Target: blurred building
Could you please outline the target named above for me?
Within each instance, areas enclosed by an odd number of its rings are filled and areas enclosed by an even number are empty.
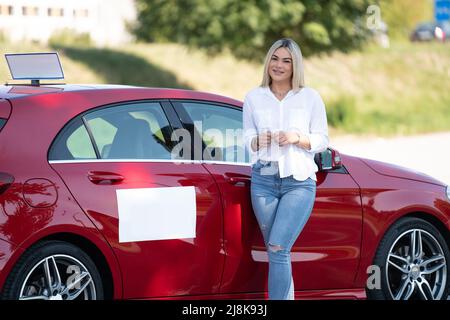
[[[132,37],[127,30],[127,22],[133,22],[136,18],[136,6],[134,0],[18,0],[0,0],[0,32],[8,39],[12,41],[32,40],[41,42],[45,42],[56,32],[63,30],[68,30],[78,33],[88,33],[92,41],[98,45],[115,45],[130,41]]]

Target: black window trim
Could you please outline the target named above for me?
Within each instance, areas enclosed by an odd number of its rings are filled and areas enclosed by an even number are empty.
[[[80,118],[87,132],[91,143],[94,149],[96,156],[97,159],[101,159],[101,155],[98,148],[97,143],[96,143],[92,132],[90,127],[87,122],[87,121],[84,116],[81,116]]]
[[[192,135],[192,130],[195,130],[194,134],[199,134],[194,125],[193,121],[185,109],[182,103],[194,103],[212,105],[229,108],[242,112],[242,107],[240,106],[209,100],[185,99],[140,99],[138,100],[130,100],[93,107],[78,114],[68,121],[65,124],[58,132],[55,136],[50,145],[47,152],[47,161],[73,161],[71,160],[50,160],[49,158],[50,152],[58,138],[71,123],[80,119],[87,131],[92,146],[96,155],[96,159],[90,159],[85,161],[105,160],[106,159],[101,159],[97,144],[95,142],[91,130],[84,117],[87,114],[108,108],[139,103],[159,103],[164,114],[170,126],[171,136],[176,129],[187,129]],[[350,174],[343,164],[340,168],[320,170],[320,172],[343,174]],[[206,147],[202,137],[200,137],[202,144],[202,159],[195,159],[195,153],[192,152],[190,160],[203,162],[204,161],[210,161],[203,159],[203,152]]]

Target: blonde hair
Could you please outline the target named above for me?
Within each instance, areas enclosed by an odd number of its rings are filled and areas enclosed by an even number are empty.
[[[303,57],[300,48],[297,43],[293,40],[289,38],[284,38],[274,42],[267,54],[265,59],[263,79],[260,87],[269,87],[272,81],[272,80],[269,74],[269,64],[271,60],[272,56],[276,50],[282,47],[287,49],[291,55],[292,59],[292,66],[293,64],[291,84],[294,91],[297,91],[305,86],[304,75]]]

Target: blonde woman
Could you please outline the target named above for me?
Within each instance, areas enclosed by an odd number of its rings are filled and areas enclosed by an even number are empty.
[[[314,204],[316,191],[316,177],[315,173],[318,169],[314,161],[314,154],[325,150],[328,145],[328,132],[325,106],[318,92],[311,88],[305,86],[302,56],[299,46],[291,39],[280,39],[273,44],[266,55],[262,84],[248,93],[245,99],[243,109],[244,134],[246,145],[250,152],[252,165],[251,188],[251,199],[254,212],[264,238],[269,258],[269,268],[268,283],[269,299],[281,300],[294,298],[294,286],[291,266],[290,251],[309,218]]]

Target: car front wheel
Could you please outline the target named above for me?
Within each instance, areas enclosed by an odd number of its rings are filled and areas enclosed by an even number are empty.
[[[450,253],[446,241],[435,226],[428,222],[417,218],[408,217],[398,221],[386,233],[379,246],[373,264],[379,268],[380,288],[366,288],[368,299],[413,300],[436,300],[447,299],[449,292]]]
[[[58,241],[44,241],[30,248],[19,260],[8,277],[2,295],[2,299],[13,300],[92,300],[103,299],[103,288],[100,275],[95,265],[90,257],[79,248],[69,243]]]

